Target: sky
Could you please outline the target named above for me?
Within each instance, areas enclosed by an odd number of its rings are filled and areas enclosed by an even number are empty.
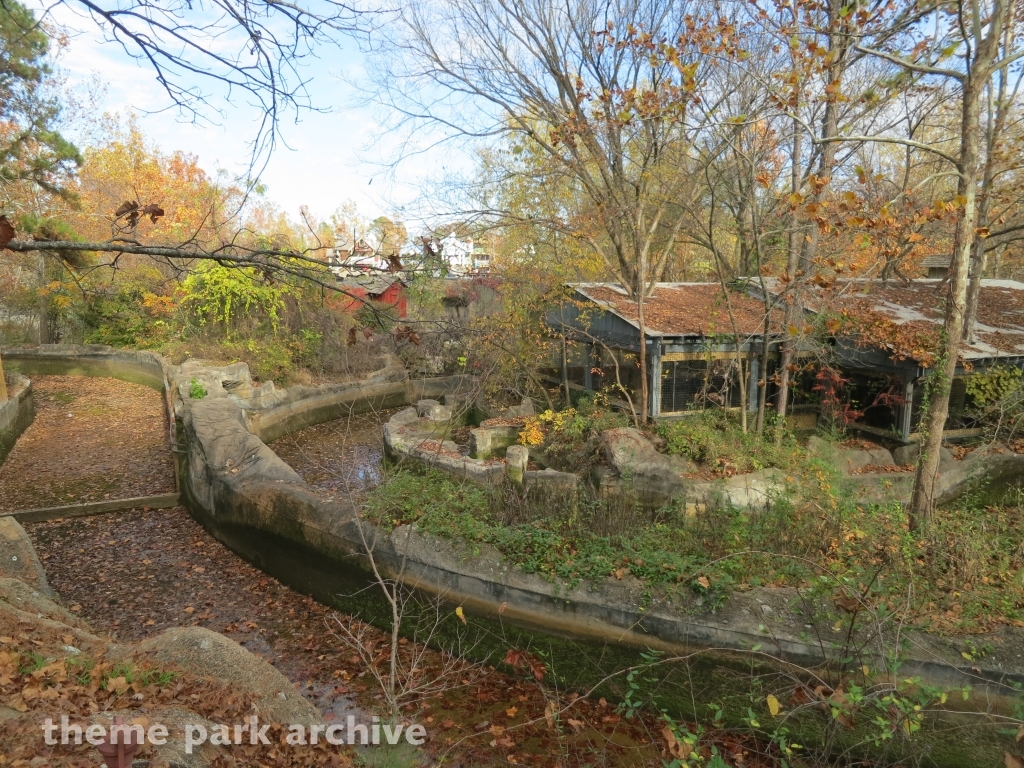
[[[281,126],[281,139],[261,177],[270,198],[295,219],[304,204],[319,218],[325,218],[349,200],[354,201],[362,215],[372,218],[381,215],[398,216],[414,227],[425,224],[413,211],[425,178],[471,167],[470,158],[445,148],[422,154],[390,173],[381,165],[394,155],[399,140],[382,130],[377,107],[369,104],[359,87],[366,85],[366,58],[357,39],[345,39],[339,48],[326,49],[303,68],[303,77],[308,79],[311,100],[322,111],[289,116]],[[221,114],[209,113],[210,122],[196,124],[166,109],[170,100],[157,84],[154,72],[124,52],[118,44],[109,41],[93,21],[70,4],[51,7],[54,20],[70,33],[68,46],[58,58],[73,93],[93,96],[99,114],[136,112],[141,129],[164,151],[182,150],[196,155],[208,173],[223,169],[233,178],[247,171],[258,112],[241,98],[232,103],[215,100]],[[96,77],[105,87],[95,89]]]

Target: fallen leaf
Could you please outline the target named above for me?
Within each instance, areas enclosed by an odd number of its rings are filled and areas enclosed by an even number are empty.
[[[461,606],[456,608],[455,613],[462,623],[465,624],[467,623],[463,610]]]
[[[774,717],[778,715],[781,710],[780,701],[773,695],[767,695],[767,703],[769,710],[770,714]]]
[[[0,250],[6,247],[10,241],[15,237],[15,230],[6,217],[7,216],[0,215]]]
[[[666,742],[667,750],[671,756],[680,760],[686,760],[694,749],[686,742],[679,742],[671,729],[667,726],[662,729],[662,735]]]

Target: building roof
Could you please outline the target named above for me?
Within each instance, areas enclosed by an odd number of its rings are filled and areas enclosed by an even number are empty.
[[[827,288],[809,286],[805,306],[809,311],[820,312],[824,308],[838,313],[844,321],[835,335],[852,334],[859,343],[883,347],[893,352],[896,357],[911,358],[926,365],[932,361],[943,323],[948,281],[933,279],[881,282],[873,280],[850,279],[837,281]],[[1003,357],[1024,357],[1024,283],[1010,280],[982,279],[975,342],[962,345],[960,357],[966,360],[979,360]],[[777,290],[779,283],[771,281]]]
[[[921,262],[921,268],[949,268],[951,263],[952,257],[948,254],[935,254],[925,258]]]
[[[764,333],[765,303],[741,291],[729,290],[727,302],[720,283],[658,283],[652,295],[644,303],[645,329],[648,336],[701,336],[732,335],[738,330],[743,336]],[[639,329],[637,305],[617,283],[575,283],[568,285],[582,296]],[[782,327],[783,313],[777,309],[772,311],[771,330],[778,332]],[[732,317],[736,320],[737,329],[733,328]]]
[[[381,295],[394,284],[403,282],[395,275],[379,274],[359,274],[338,281],[338,286],[344,290],[362,290],[368,295]]]

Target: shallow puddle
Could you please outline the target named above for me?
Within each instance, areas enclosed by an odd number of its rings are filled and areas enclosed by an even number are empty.
[[[396,411],[387,410],[353,416],[308,427],[274,441],[269,446],[310,485],[328,495],[357,496],[381,483],[383,454],[382,426]]]

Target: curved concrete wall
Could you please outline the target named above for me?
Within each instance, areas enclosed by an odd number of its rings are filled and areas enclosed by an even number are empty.
[[[25,375],[76,375],[117,378],[145,385],[163,391],[165,386],[164,371],[164,359],[153,352],[115,349],[105,345],[74,345],[53,344],[27,348],[4,349],[2,353],[5,364],[11,364]]]
[[[314,387],[295,386],[283,391],[287,395],[278,403],[247,409],[247,427],[267,443],[309,426],[361,413],[404,406],[427,398],[438,398],[446,394],[472,392],[476,384],[472,376],[454,376],[434,379],[416,380],[406,378],[404,369],[388,368],[360,381]]]
[[[34,399],[30,380],[16,372],[12,372],[9,376],[10,381],[8,385],[8,399],[0,404],[0,464],[4,461],[20,435],[31,425],[35,414]]]
[[[552,677],[567,686],[590,686],[610,673],[642,662],[641,653],[650,648],[693,656],[677,677],[673,695],[662,679],[657,700],[678,716],[703,717],[707,712],[693,707],[707,702],[733,700],[749,706],[750,673],[821,667],[839,650],[803,637],[803,621],[774,622],[751,595],[738,594],[728,600],[735,612],[694,616],[692,603],[651,602],[642,585],[627,579],[571,588],[510,568],[497,552],[483,545],[434,538],[406,526],[388,535],[359,521],[350,502],[324,502],[258,436],[280,436],[296,428],[385,403],[397,405],[466,385],[461,378],[422,384],[394,381],[343,385],[330,392],[295,392],[272,398],[273,388],[258,396],[238,397],[222,389],[196,401],[180,394],[190,374],[168,370],[178,439],[183,450],[176,455],[183,497],[192,515],[229,547],[283,582],[326,603],[385,625],[390,620],[372,583],[366,552],[368,543],[381,570],[426,594],[463,606],[471,621],[464,629],[449,612],[434,636],[451,637],[468,630],[476,656],[497,661],[509,647],[545,649]],[[1018,695],[1012,684],[1024,682],[1018,671],[958,667],[949,649],[927,637],[915,636],[916,658],[906,659],[899,671],[900,679],[917,675],[930,685],[949,687],[973,685],[972,709],[1003,709]],[[1003,748],[990,730],[951,731],[931,727],[922,735],[933,745],[930,764],[951,767],[990,765]],[[810,712],[809,726],[794,720],[793,733],[805,741],[823,726]],[[622,695],[621,678],[598,689],[610,696]],[[118,375],[115,360],[107,360],[104,375]],[[127,355],[126,369],[132,373],[142,362]],[[750,649],[763,645],[770,656]],[[69,354],[76,366],[82,354]],[[863,738],[852,730],[850,740]]]

